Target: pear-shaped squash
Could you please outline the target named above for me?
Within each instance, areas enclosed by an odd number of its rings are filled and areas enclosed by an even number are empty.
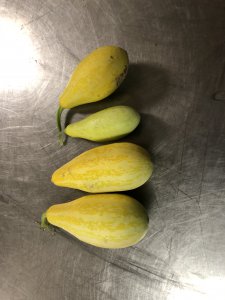
[[[149,154],[145,149],[138,145],[131,143],[122,142],[120,143],[115,143],[96,147],[83,153],[76,157],[54,172],[52,176],[52,181],[55,185],[77,189],[92,193],[116,192],[134,189],[144,184],[151,176],[153,169],[153,165],[150,159]]]
[[[107,108],[95,113],[81,120],[71,124],[66,127],[64,131],[66,134],[72,137],[76,137],[98,142],[103,142],[116,140],[121,138],[133,131],[138,125],[140,121],[140,116],[138,112],[132,108],[128,106],[121,106],[123,105]]]
[[[129,62],[127,52],[122,48],[115,46],[103,46],[93,51],[80,62],[74,71],[64,91],[60,96],[60,106],[63,108],[72,108],[79,105],[98,101],[104,99],[116,90],[126,76]]]
[[[143,206],[133,198],[122,194],[98,194],[94,195],[88,195],[67,203],[54,205],[50,207],[42,217],[42,226],[45,227],[46,222],[63,229],[82,241],[95,246],[105,248],[123,248],[128,247],[137,243],[144,237],[148,229],[148,216]]]

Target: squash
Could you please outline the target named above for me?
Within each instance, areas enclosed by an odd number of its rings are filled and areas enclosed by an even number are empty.
[[[130,196],[119,194],[98,194],[94,195],[88,195],[67,203],[59,204],[51,206],[42,217],[42,227],[46,227],[47,222],[64,230],[84,242],[98,247],[115,249],[129,247],[139,242],[145,235],[148,229],[148,217],[145,209],[139,202]]]
[[[100,193],[124,191],[134,189],[142,185],[150,178],[153,171],[153,165],[150,159],[149,153],[143,147],[132,143],[122,142],[120,143],[115,143],[96,147],[81,154],[64,165],[54,172],[51,179],[54,184],[58,186],[67,187],[77,189],[91,193]]]
[[[130,106],[116,106],[104,109],[88,116],[81,120],[68,125],[63,132],[72,137],[84,138],[85,139],[97,142],[103,142],[116,140],[121,138],[133,131],[138,125],[140,121],[140,114]]]

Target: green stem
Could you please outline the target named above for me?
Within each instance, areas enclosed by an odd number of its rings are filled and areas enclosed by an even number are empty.
[[[61,115],[64,109],[64,107],[63,109],[60,105],[57,111],[56,118],[57,122],[58,134],[58,139],[59,143],[61,146],[64,145],[63,132],[62,133],[61,119]]]
[[[44,212],[41,217],[41,227],[40,225],[41,229],[45,230],[46,229],[52,230],[53,228],[53,227],[48,221],[46,216],[46,212]]]

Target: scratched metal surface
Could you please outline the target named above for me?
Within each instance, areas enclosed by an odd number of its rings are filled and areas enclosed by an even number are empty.
[[[83,300],[134,299],[147,300],[225,299],[225,138],[225,77],[224,72],[225,54],[225,1],[194,0],[190,1],[166,0],[134,1],[104,0],[92,1],[47,0],[43,1],[27,0],[22,1],[0,0],[0,217],[0,300],[60,300]],[[59,95],[65,86],[73,69],[82,58],[93,49],[104,44],[116,44],[128,50],[131,63],[127,79],[118,91],[107,100],[100,103],[81,107],[63,116],[66,122],[76,120],[93,111],[117,104],[126,104],[134,107],[142,114],[142,122],[138,129],[124,140],[133,141],[147,148],[152,155],[155,165],[153,180],[131,193],[147,208],[150,220],[149,232],[144,240],[135,246],[121,250],[105,250],[86,245],[62,233],[43,232],[35,222],[50,205],[78,198],[83,192],[55,187],[50,181],[51,174],[57,168],[78,154],[97,145],[86,141],[70,139],[64,148],[58,147],[55,117]]]

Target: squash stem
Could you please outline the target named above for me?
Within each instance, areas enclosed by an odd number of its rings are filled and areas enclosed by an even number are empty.
[[[63,109],[60,105],[57,111],[56,117],[58,132],[58,139],[60,146],[63,146],[65,141],[64,141],[62,129],[61,122],[61,115],[64,109],[64,107]]]
[[[45,230],[46,229],[53,230],[53,226],[49,223],[46,216],[46,212],[44,212],[41,217],[41,226],[40,224],[41,229]]]

